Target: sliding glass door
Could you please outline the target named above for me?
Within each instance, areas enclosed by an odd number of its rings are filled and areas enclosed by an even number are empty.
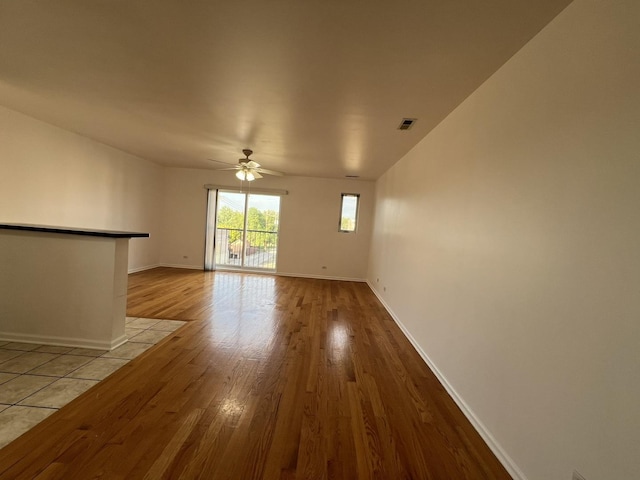
[[[218,190],[214,201],[210,198],[209,225],[213,215],[211,209],[215,209],[215,228],[207,228],[207,235],[215,234],[215,244],[208,239],[206,244],[214,246],[207,249],[207,256],[213,256],[206,261],[214,268],[276,270],[280,197],[275,195],[255,194]]]

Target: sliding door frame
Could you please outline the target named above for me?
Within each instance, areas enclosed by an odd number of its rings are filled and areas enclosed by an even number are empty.
[[[244,194],[244,226],[242,234],[242,252],[239,270],[272,271],[276,270],[258,268],[260,267],[248,268],[245,265],[246,247],[246,238],[248,227],[248,208],[249,196],[252,194],[257,195],[286,196],[289,192],[286,190],[268,189],[254,189],[252,188],[248,191],[242,188],[218,185],[212,185],[208,184],[203,187],[208,190],[207,195],[206,221],[205,230],[205,244],[204,267],[204,271],[215,271],[218,266],[216,263],[217,247],[216,243],[217,231],[217,216],[219,204],[219,192],[241,193]],[[279,221],[281,217],[279,210],[278,215]]]

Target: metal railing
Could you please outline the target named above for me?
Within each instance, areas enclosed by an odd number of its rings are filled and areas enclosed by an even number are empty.
[[[246,230],[246,240],[244,237],[244,231],[240,229],[217,228],[216,232],[215,251],[216,249],[215,257],[216,265],[222,266],[241,267],[275,270],[278,236],[278,232],[273,231],[251,230]]]

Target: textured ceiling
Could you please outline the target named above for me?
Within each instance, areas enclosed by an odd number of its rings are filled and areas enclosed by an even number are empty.
[[[377,178],[408,151],[569,3],[571,0],[367,0],[187,1],[87,0],[5,0],[0,3],[0,104],[164,165],[203,168],[218,168],[206,158],[235,163],[246,146],[255,150],[253,158],[267,168],[304,176]],[[411,131],[396,130],[403,117],[419,118]]]

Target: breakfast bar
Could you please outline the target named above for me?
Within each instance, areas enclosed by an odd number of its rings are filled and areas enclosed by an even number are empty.
[[[11,223],[1,223],[0,228],[0,340],[111,350],[126,341],[125,330],[129,238],[149,237],[148,233],[88,229]]]

